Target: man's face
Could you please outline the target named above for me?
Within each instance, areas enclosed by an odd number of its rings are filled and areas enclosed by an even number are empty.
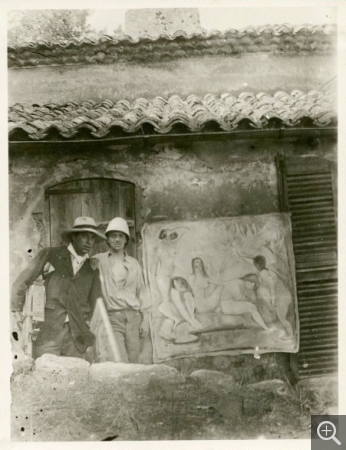
[[[92,249],[95,242],[95,236],[93,233],[89,232],[80,232],[76,233],[73,233],[71,238],[72,244],[77,254],[82,256],[90,252]]]
[[[124,233],[116,231],[110,231],[107,235],[107,241],[110,247],[113,251],[118,252],[123,251],[126,245],[127,241],[127,237]]]

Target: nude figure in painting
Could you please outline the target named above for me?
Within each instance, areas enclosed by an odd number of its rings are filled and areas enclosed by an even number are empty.
[[[292,296],[288,287],[282,278],[273,270],[266,267],[266,261],[265,257],[261,255],[258,255],[253,258],[253,263],[258,272],[259,282],[256,288],[257,296],[267,300],[276,311],[277,318],[283,326],[289,336],[293,336],[293,329],[290,323],[287,319],[287,315],[289,306],[292,302]]]
[[[219,305],[224,282],[219,282],[211,278],[207,273],[202,258],[197,257],[192,259],[192,274],[189,278],[189,282],[192,288],[194,295],[197,300],[196,305],[196,312],[201,313],[212,312],[219,309]]]
[[[162,229],[160,232],[158,237],[159,241],[159,245],[155,248],[151,271],[154,274],[156,283],[160,296],[160,301],[169,302],[169,295],[171,279],[174,273],[175,265],[175,261],[177,253],[176,245],[179,240],[185,231],[187,227],[176,227],[172,229]]]
[[[267,331],[268,328],[260,314],[256,305],[250,302],[247,297],[246,281],[240,279],[236,279],[225,281],[217,281],[209,276],[205,269],[202,258],[193,258],[192,263],[193,273],[189,279],[195,297],[196,305],[196,312],[201,313],[208,313],[214,311],[229,315],[241,315],[249,313],[258,325]]]
[[[287,315],[289,306],[292,302],[292,295],[287,284],[281,276],[273,269],[267,267],[266,258],[262,255],[258,255],[254,257],[250,257],[247,255],[241,255],[236,251],[237,256],[252,263],[255,267],[258,280],[255,284],[255,291],[259,300],[263,302],[275,312],[278,319],[284,328],[289,337],[293,337],[293,327],[287,319]],[[268,245],[266,247],[270,250],[274,257],[275,255]]]
[[[197,335],[190,334],[190,332],[202,329],[202,325],[195,317],[195,311],[196,307],[194,298],[191,287],[187,281],[181,277],[175,277],[171,279],[169,295],[171,301],[161,303],[157,309],[167,318],[163,322],[160,329],[160,336],[167,340],[172,340],[178,343],[185,343],[197,341],[198,339]],[[188,325],[184,327],[180,327],[180,331],[176,328],[183,324]]]
[[[236,279],[229,283],[227,290],[223,294],[221,299],[220,306],[221,313],[229,315],[237,315],[250,314],[253,320],[262,328],[267,331],[270,331],[268,327],[264,321],[256,305],[249,300],[251,289],[249,289],[247,280],[240,278],[241,279]]]

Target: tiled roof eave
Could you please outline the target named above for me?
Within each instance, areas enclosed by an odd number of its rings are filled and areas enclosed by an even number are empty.
[[[243,129],[253,130],[286,129],[305,126],[321,128],[335,125],[337,116],[336,109],[336,94],[317,91],[304,92],[295,90],[290,93],[280,92],[273,94],[245,92],[237,96],[227,93],[219,95],[208,94],[203,97],[191,95],[184,99],[176,95],[168,98],[157,97],[152,100],[138,99],[132,103],[122,100],[115,102],[109,99],[99,103],[88,101],[78,104],[72,102],[62,105],[50,104],[28,107],[17,104],[11,107],[9,113],[9,138],[19,134],[35,141],[48,139],[53,136],[68,140],[73,139],[82,134],[90,139],[103,139],[116,135],[131,136],[147,134],[160,135],[175,133],[204,133],[208,131],[223,132],[232,132]]]
[[[105,36],[95,40],[89,39],[54,42],[47,42],[43,41],[8,47],[8,68],[27,68],[41,66],[51,66],[91,64],[110,64],[124,62],[133,63],[154,62],[203,56],[230,56],[245,53],[268,53],[286,55],[324,54],[334,52],[336,48],[336,25],[325,25],[321,26],[311,25],[292,26],[286,25],[269,25],[262,27],[249,27],[243,30],[211,31],[202,30],[198,33],[188,34],[182,31],[178,31],[171,35],[162,35],[158,37],[145,36],[135,39],[125,35],[120,39],[115,37]]]

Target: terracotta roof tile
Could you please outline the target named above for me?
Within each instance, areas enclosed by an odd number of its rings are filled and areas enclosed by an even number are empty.
[[[155,62],[168,59],[187,58],[201,56],[231,55],[255,52],[271,52],[276,54],[317,53],[328,53],[334,51],[336,46],[336,26],[326,25],[322,26],[310,25],[291,26],[285,25],[270,25],[258,27],[249,27],[243,30],[230,29],[224,32],[203,30],[199,33],[189,35],[182,31],[178,31],[172,35],[163,35],[158,38],[144,37],[137,39],[126,36],[121,39],[108,36],[104,36],[96,40],[89,39],[54,42],[41,41],[8,48],[8,67],[13,68],[54,65],[95,64],[108,64],[120,62]]]
[[[9,108],[9,129],[10,139],[22,132],[28,138],[34,140],[50,139],[51,135],[57,132],[63,138],[72,139],[82,131],[87,133],[91,139],[111,136],[119,132],[131,134],[142,134],[142,127],[150,127],[153,134],[165,134],[173,131],[176,126],[183,125],[189,132],[203,132],[211,122],[220,130],[232,131],[238,128],[241,122],[245,120],[249,128],[265,129],[271,127],[271,119],[279,120],[280,128],[299,126],[303,119],[309,119],[312,126],[325,127],[336,122],[336,94],[319,91],[311,91],[305,93],[297,89],[289,93],[280,91],[273,94],[244,92],[237,96],[227,93],[218,96],[210,94],[201,97],[191,94],[184,100],[176,94],[168,98],[157,97],[150,101],[140,97],[131,103],[125,99],[117,102],[107,99],[100,103],[86,101],[81,104],[70,102],[63,105],[49,104],[27,107],[17,104]]]

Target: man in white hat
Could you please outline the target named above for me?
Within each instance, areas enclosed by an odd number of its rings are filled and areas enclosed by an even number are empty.
[[[69,242],[68,246],[43,248],[30,264],[19,276],[13,286],[11,301],[11,307],[16,325],[20,330],[23,319],[21,312],[25,301],[25,295],[28,288],[39,276],[43,275],[46,293],[45,315],[44,322],[40,323],[40,330],[33,344],[33,357],[36,358],[45,353],[49,353],[62,356],[84,357],[87,348],[93,345],[94,337],[87,323],[90,319],[97,298],[102,297],[99,274],[97,266],[89,261],[89,254],[96,240],[105,240],[104,236],[98,231],[95,221],[89,217],[77,217],[72,228],[63,233],[64,239]]]
[[[147,334],[149,325],[147,312],[148,306],[141,267],[136,259],[130,256],[126,253],[125,249],[130,238],[129,228],[126,220],[120,217],[116,217],[110,221],[105,233],[109,249],[107,252],[99,254],[94,256],[98,261],[103,295],[112,328],[119,350],[122,362],[138,363],[140,347],[140,334]]]

